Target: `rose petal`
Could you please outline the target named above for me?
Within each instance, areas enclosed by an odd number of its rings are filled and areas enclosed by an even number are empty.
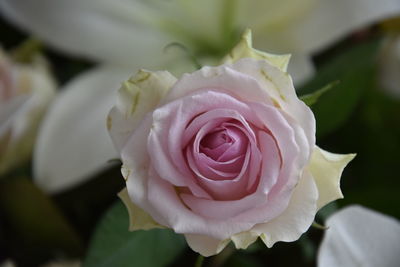
[[[267,196],[269,192],[269,187],[276,181],[279,174],[280,161],[279,160],[279,152],[273,139],[268,135],[264,133],[260,137],[263,152],[263,165],[261,173],[260,183],[257,188],[257,191],[253,193],[249,192],[247,196],[243,197],[242,199],[225,201],[221,200],[213,200],[203,199],[187,194],[181,194],[180,196],[187,206],[196,213],[208,218],[239,220],[240,221],[249,221],[253,222],[254,216],[253,210],[259,207],[263,207],[269,204],[267,200]],[[266,220],[269,216],[273,216],[273,212],[266,212],[264,207],[263,213],[258,210],[255,213],[259,213],[256,220]],[[210,189],[215,189],[220,186],[219,190],[223,190],[225,185],[227,187],[232,185],[226,185],[222,183],[215,183],[210,186]],[[277,208],[271,205],[266,209],[270,210]]]
[[[330,202],[343,197],[340,187],[340,179],[343,171],[345,167],[355,156],[355,154],[346,154],[344,155],[331,153],[323,150],[315,146],[309,166],[309,170],[313,176],[317,185],[319,193],[318,204],[318,209]]]
[[[198,71],[188,74],[189,73],[184,74],[178,82],[174,86],[165,97],[164,102],[165,103],[175,100],[195,92],[200,89],[217,89],[218,92],[224,92],[232,96],[236,96],[240,100],[260,102],[268,104],[272,104],[270,97],[266,91],[261,86],[256,79],[244,72],[234,70],[229,64],[216,67],[204,67]],[[248,64],[252,64],[256,61],[253,59],[245,59],[253,62]],[[235,65],[244,60],[244,59],[238,61]],[[264,61],[259,61],[262,62],[269,64]]]
[[[279,55],[267,53],[253,48],[252,43],[252,34],[250,29],[247,29],[243,34],[240,41],[238,43],[231,51],[222,61],[222,63],[233,63],[243,58],[251,58],[260,60],[260,59],[268,61],[272,65],[280,69],[281,71],[286,72],[287,68],[289,64],[290,56],[289,54],[283,55]]]
[[[309,228],[313,221],[317,210],[317,206],[316,204],[318,196],[318,190],[311,174],[305,171],[294,191],[292,195],[288,206],[283,213],[269,222],[256,225],[251,231],[252,232],[257,233],[268,247],[272,247],[274,243],[280,241],[291,242],[296,240]]]
[[[235,70],[248,75],[255,79],[260,86],[268,93],[269,97],[273,99],[274,105],[281,109],[295,120],[304,130],[310,145],[315,144],[315,119],[313,114],[309,107],[305,105],[303,101],[299,100],[297,96],[290,76],[264,61],[257,61],[250,59],[242,59],[236,62],[232,67]],[[257,102],[260,103],[260,99],[253,102]]]
[[[236,233],[242,232],[251,228],[254,224],[254,223],[243,221],[236,221],[233,224],[231,220],[218,220],[200,216],[188,209],[183,203],[176,193],[176,189],[164,180],[158,177],[156,173],[152,172],[148,178],[148,183],[147,187],[148,191],[148,196],[147,200],[149,205],[146,210],[159,223],[173,229],[176,233],[191,234],[198,234],[208,236],[215,239],[224,240]],[[129,194],[130,192],[130,188],[128,188]]]
[[[114,143],[118,150],[121,150],[126,141],[143,118],[145,114],[153,110],[158,104],[165,94],[176,81],[176,78],[166,71],[162,71],[152,72],[144,70],[139,70],[137,73],[124,83],[119,91],[116,105],[110,112],[107,122],[107,126]]]
[[[193,192],[197,190],[196,180],[195,182],[193,175],[186,164],[182,150],[186,144],[190,139],[191,134],[187,134],[185,129],[191,120],[198,115],[206,111],[219,109],[213,113],[219,113],[220,118],[224,117],[240,119],[241,116],[244,116],[256,124],[259,121],[250,108],[243,103],[226,94],[209,91],[205,91],[194,95],[190,95],[179,100],[165,105],[153,112],[153,126],[149,136],[149,143],[148,147],[150,156],[154,167],[158,173],[162,174],[162,178],[167,180],[177,186],[188,186]],[[197,127],[192,129],[199,129],[203,124],[199,122]],[[199,197],[203,197],[210,198],[204,195],[199,195]]]
[[[129,216],[129,229],[130,231],[139,230],[147,230],[155,228],[165,228],[153,220],[153,218],[143,210],[135,205],[131,200],[128,194],[128,192],[126,188],[123,189],[123,190],[119,192],[118,196],[122,201],[127,209]]]
[[[187,242],[191,249],[206,257],[207,257],[218,254],[219,253],[226,247],[230,240],[229,239],[225,240],[220,240],[209,237],[202,235],[186,234],[185,237]]]
[[[232,236],[231,239],[235,245],[236,248],[239,249],[247,249],[249,245],[250,245],[256,241],[258,239],[259,235],[255,233],[251,232],[241,232],[243,233],[239,233]]]

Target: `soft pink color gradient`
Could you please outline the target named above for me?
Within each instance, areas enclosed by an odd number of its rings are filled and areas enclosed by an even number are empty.
[[[158,223],[186,235],[189,245],[200,250],[205,248],[197,242],[207,242],[219,247],[224,240],[253,229],[258,237],[260,229],[269,229],[267,223],[275,221],[274,226],[285,211],[292,212],[288,207],[294,194],[300,203],[309,203],[300,224],[293,227],[294,235],[309,227],[315,214],[318,195],[313,179],[304,172],[315,146],[315,121],[312,112],[296,95],[290,76],[266,61],[247,58],[217,67],[205,67],[191,74],[184,74],[160,100],[157,106],[149,107],[149,112],[135,128],[121,150],[124,176],[127,180],[127,190],[132,201],[149,214]],[[301,190],[311,193],[303,198]]]

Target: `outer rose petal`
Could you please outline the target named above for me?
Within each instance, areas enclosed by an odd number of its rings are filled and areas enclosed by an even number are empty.
[[[318,255],[318,267],[351,266],[376,267],[394,267],[399,266],[400,258],[399,250],[400,246],[400,222],[394,218],[379,213],[360,206],[350,206],[332,215],[325,224],[330,227],[325,231],[325,235],[320,247]]]
[[[136,129],[141,120],[144,118],[145,114],[153,110],[158,104],[170,87],[176,82],[176,78],[166,71],[162,71],[152,72],[144,70],[140,70],[128,80],[123,83],[121,88],[119,91],[116,105],[111,111],[107,120],[107,127],[115,145],[119,151],[120,151],[127,140],[131,135],[133,130]]]
[[[310,226],[314,219],[315,214],[317,210],[316,203],[318,196],[318,191],[312,176],[306,171],[294,191],[287,209],[279,216],[267,223],[262,223],[255,226],[249,231],[236,234],[231,237],[231,239],[237,248],[245,249],[250,245],[257,240],[259,235],[268,247],[272,247],[276,242],[281,241],[289,242],[297,240]],[[219,243],[215,239],[214,244]],[[220,252],[214,251],[214,255]]]
[[[238,61],[230,67],[234,70],[254,78],[257,82],[266,92],[269,97],[273,99],[274,105],[278,107],[297,121],[304,130],[310,145],[315,144],[315,119],[313,114],[309,107],[306,106],[303,101],[299,100],[296,94],[291,77],[287,73],[283,72],[277,68],[265,61],[246,58]],[[260,103],[260,100],[255,101]]]
[[[303,176],[300,180],[293,193],[287,209],[279,216],[267,223],[262,223],[257,225],[250,231],[258,234],[266,245],[268,247],[272,247],[274,243],[280,241],[291,242],[296,240],[309,228],[313,221],[317,210],[316,201],[318,197],[318,191],[312,176],[306,171],[304,171]]]
[[[186,234],[185,237],[187,242],[191,249],[197,252],[206,257],[211,256],[217,254],[223,250],[229,242],[230,241],[229,239],[220,241],[220,240],[209,237],[208,236],[192,234]]]
[[[318,188],[319,196],[317,204],[319,209],[328,203],[335,200],[343,197],[340,187],[340,181],[341,175],[345,167],[355,156],[355,154],[346,154],[344,155],[331,153],[323,150],[316,146],[312,155],[311,160],[309,164],[309,170],[313,176]]]
[[[146,230],[156,228],[166,228],[154,221],[152,217],[143,210],[135,205],[131,200],[129,197],[128,192],[126,188],[123,189],[123,190],[119,192],[118,196],[123,202],[128,211],[129,217],[129,229],[130,231],[139,230]]]
[[[240,41],[232,50],[222,61],[222,63],[233,63],[243,58],[249,58],[266,60],[268,62],[272,65],[280,69],[281,71],[286,72],[289,62],[291,56],[289,54],[285,55],[277,55],[264,52],[253,48],[252,45],[252,35],[251,30],[247,29],[242,36]]]
[[[247,249],[247,247],[253,243],[258,239],[259,235],[256,233],[249,231],[248,232],[244,232],[236,234],[231,237],[231,239],[235,245],[236,248],[239,249]]]

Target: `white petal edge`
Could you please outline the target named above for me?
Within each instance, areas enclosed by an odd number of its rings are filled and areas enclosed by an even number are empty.
[[[387,38],[387,39],[383,47],[380,59],[379,80],[383,90],[388,94],[396,99],[400,99],[400,35],[395,38]]]
[[[258,239],[259,235],[256,233],[249,231],[248,232],[244,232],[233,235],[231,238],[234,244],[237,249],[246,249]]]
[[[291,55],[288,54],[284,55],[280,55],[267,53],[253,48],[252,43],[252,33],[250,29],[246,29],[241,38],[239,42],[231,51],[222,61],[222,63],[233,63],[237,61],[242,58],[251,58],[259,60],[266,60],[272,65],[280,69],[282,71],[286,73],[289,62]]]
[[[280,215],[274,219],[268,222],[256,225],[250,231],[259,235],[267,247],[271,248],[278,241],[291,242],[297,240],[311,225],[317,211],[317,206],[316,204],[318,196],[318,191],[313,178],[307,171],[304,171],[303,176],[300,180],[293,193],[287,209]],[[238,243],[236,246],[241,247]]]
[[[190,234],[186,234],[185,237],[188,244],[193,251],[197,252],[203,256],[207,257],[215,255],[219,253],[227,246],[230,241],[229,239],[225,240],[219,240],[206,236],[202,235]]]
[[[119,192],[118,196],[122,201],[127,209],[129,217],[129,231],[142,230],[147,230],[155,228],[166,228],[156,222],[155,222],[153,218],[143,210],[135,205],[131,200],[129,196],[128,192],[126,188],[123,189],[123,190]]]
[[[318,147],[315,147],[308,168],[315,180],[319,192],[318,205],[318,209],[319,209],[330,202],[343,197],[340,187],[340,181],[342,173],[347,164],[357,155],[355,154],[336,154],[325,151]]]
[[[155,109],[161,100],[167,92],[176,81],[176,78],[166,71],[161,71],[153,72],[144,70],[140,70],[128,80],[122,83],[122,86],[119,91],[116,106],[111,110],[107,120],[107,127],[114,143],[118,151],[121,151],[126,142],[131,135],[133,130],[137,127],[147,113]]]
[[[325,232],[324,237],[319,249],[317,261],[319,267],[354,266],[373,267],[377,266],[384,267],[397,267],[400,261],[399,247],[400,249],[400,222],[396,219],[358,205],[353,205],[343,209],[329,217],[326,224],[329,228]]]
[[[110,66],[102,66],[89,71],[78,76],[66,85],[50,107],[42,123],[34,152],[33,166],[34,170],[34,182],[47,193],[56,193],[67,189],[85,181],[92,175],[110,166],[107,162],[111,159],[119,157],[106,130],[106,117],[115,100],[116,90],[119,86],[121,81],[129,77],[131,71]]]

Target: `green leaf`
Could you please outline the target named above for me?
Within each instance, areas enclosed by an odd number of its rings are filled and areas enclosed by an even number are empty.
[[[341,82],[337,81],[334,81],[326,85],[320,89],[310,94],[307,94],[300,97],[300,98],[306,105],[311,106],[316,103],[321,96],[325,93],[330,90]]]
[[[172,262],[186,247],[184,239],[182,236],[174,233],[170,230],[162,229],[156,229],[145,231],[141,230],[132,232],[128,232],[128,214],[121,201],[118,201],[105,215],[99,224],[95,232],[86,258],[83,265],[85,267],[95,266],[96,267],[115,266],[122,267],[127,266],[153,267],[166,266]]]
[[[373,40],[358,45],[352,46],[348,49],[335,54],[330,58],[325,60],[325,64],[319,67],[315,78],[299,90],[300,95],[313,93],[317,90],[333,80],[340,80],[340,84],[336,85],[335,90],[330,90],[320,97],[318,102],[311,106],[317,121],[317,133],[318,137],[325,135],[342,126],[353,113],[366,89],[370,88],[375,83],[376,63],[376,58],[380,43],[379,40]]]

